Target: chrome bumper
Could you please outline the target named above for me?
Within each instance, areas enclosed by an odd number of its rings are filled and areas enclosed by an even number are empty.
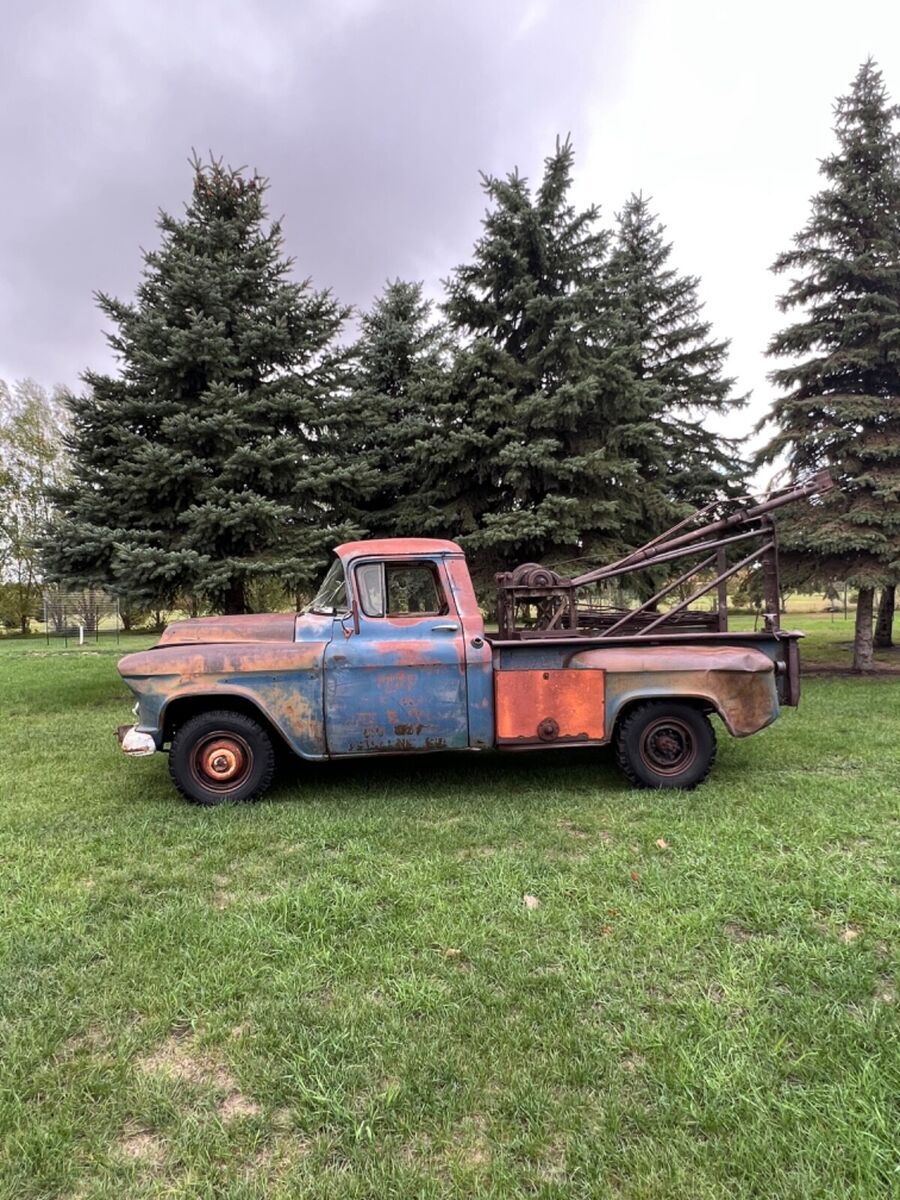
[[[150,734],[139,732],[135,726],[122,725],[117,728],[117,737],[123,751],[129,756],[140,757],[152,755],[156,750],[156,743]]]

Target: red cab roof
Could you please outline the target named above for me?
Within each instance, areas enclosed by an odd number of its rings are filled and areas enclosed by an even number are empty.
[[[463,554],[462,548],[452,541],[440,539],[422,538],[380,538],[345,543],[337,547],[335,552],[343,560],[361,556],[392,557],[400,557],[412,555],[430,555]]]

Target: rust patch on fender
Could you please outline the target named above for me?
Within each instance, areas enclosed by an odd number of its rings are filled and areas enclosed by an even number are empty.
[[[695,642],[681,645],[623,646],[576,651],[568,664],[577,669],[601,667],[610,672],[634,672],[671,673],[705,671],[729,671],[745,673],[759,673],[772,672],[774,667],[771,659],[760,651],[742,646],[703,646]]]
[[[773,662],[768,656],[753,648],[734,646],[702,646],[687,645],[624,646],[578,652],[569,659],[574,673],[602,666],[606,671],[607,701],[611,714],[616,714],[620,704],[635,699],[695,698],[705,701],[719,713],[730,732],[737,737],[749,736],[772,723],[779,713]]]
[[[277,614],[253,614],[237,616],[218,616],[176,621],[166,627],[159,640],[158,645],[272,642],[293,642],[294,636],[295,613],[281,613]]]
[[[128,655],[119,661],[118,670],[124,676],[176,676],[184,680],[207,676],[253,673],[272,673],[287,671],[318,670],[323,645],[314,643],[274,644],[266,641],[258,643],[218,643],[199,646],[195,643],[174,644]]]

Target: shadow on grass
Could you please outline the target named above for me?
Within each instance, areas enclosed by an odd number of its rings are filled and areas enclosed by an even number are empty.
[[[508,795],[517,791],[533,795],[536,789],[578,788],[624,792],[628,789],[617,769],[609,746],[588,749],[507,753],[485,752],[410,753],[336,760],[331,762],[307,762],[286,754],[280,761],[274,787],[268,799],[277,801],[336,800],[394,791],[406,795],[413,791],[432,799],[452,791],[455,802],[484,804],[487,792]]]

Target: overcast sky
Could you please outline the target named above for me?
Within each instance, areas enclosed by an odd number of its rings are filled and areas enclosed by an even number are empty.
[[[881,0],[756,0],[740,4],[714,0],[230,0],[5,0],[0,14],[0,378],[75,385],[82,369],[111,365],[92,291],[131,298],[138,278],[141,246],[156,245],[156,208],[178,212],[189,193],[191,147],[255,168],[271,179],[270,209],[281,215],[297,271],[349,303],[366,306],[388,277],[421,278],[435,295],[441,278],[470,254],[484,206],[477,172],[502,173],[516,166],[535,179],[557,133],[573,135],[578,202],[598,202],[609,221],[631,190],[643,190],[668,228],[678,266],[702,277],[701,293],[718,335],[732,339],[731,371],[754,400],[739,425],[747,430],[771,400],[762,350],[778,323],[778,282],[766,269],[806,219],[809,198],[818,187],[817,160],[833,146],[832,106],[869,53],[879,62],[893,96],[900,100],[900,6]]]

